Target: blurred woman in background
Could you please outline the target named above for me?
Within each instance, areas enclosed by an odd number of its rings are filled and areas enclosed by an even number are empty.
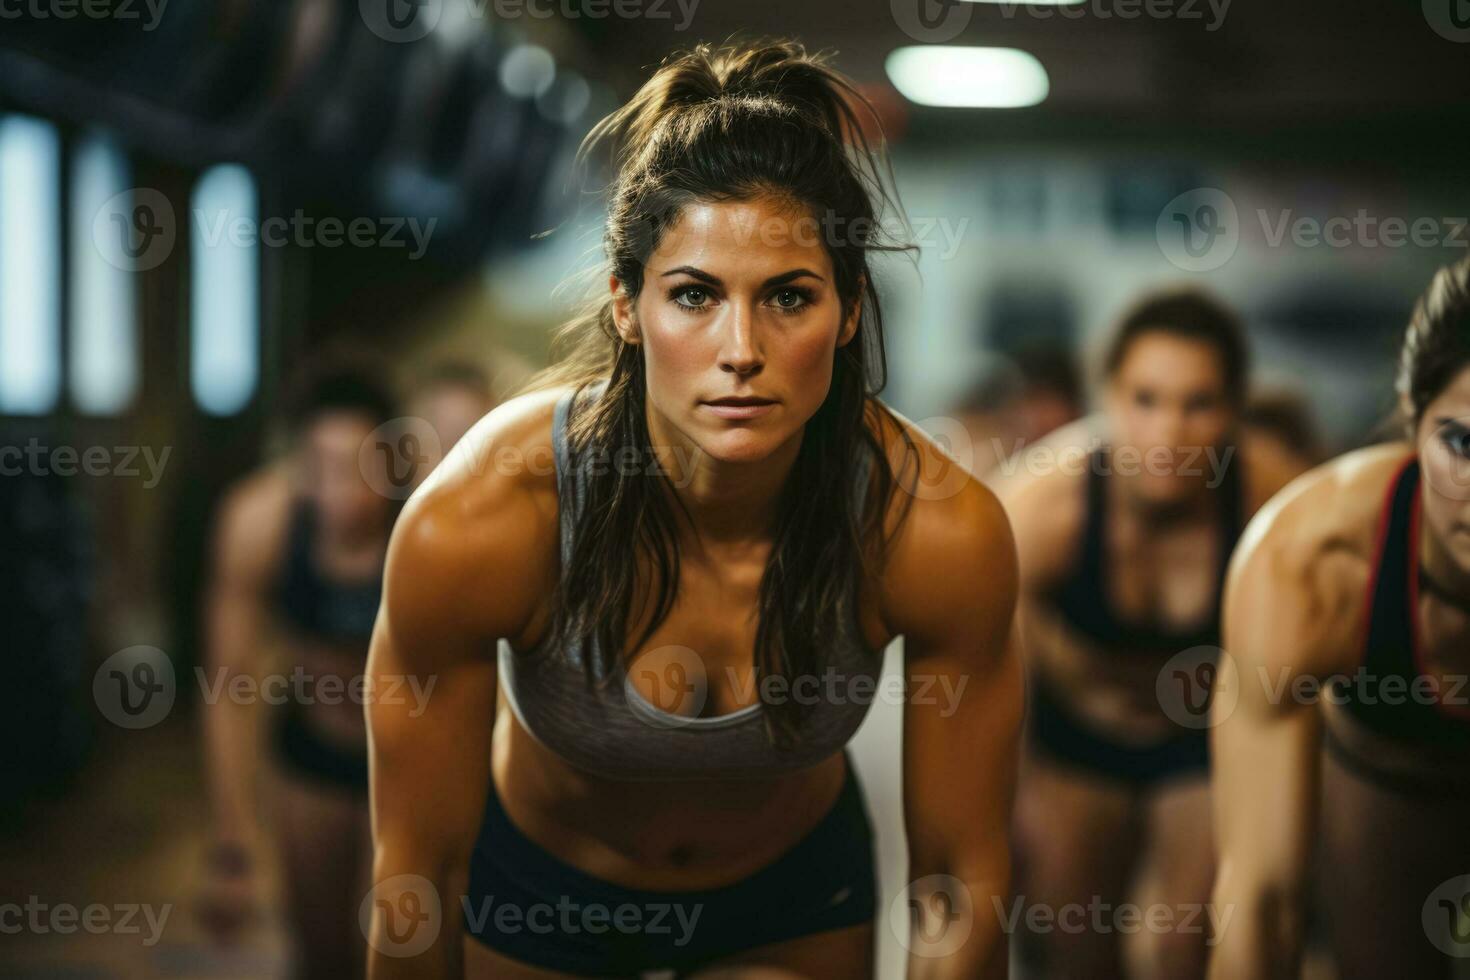
[[[362,975],[365,941],[357,920],[358,903],[368,887],[369,847],[366,739],[361,686],[368,647],[381,593],[384,556],[397,505],[381,492],[383,475],[361,469],[395,462],[364,443],[395,414],[391,394],[374,376],[354,366],[328,366],[312,374],[299,392],[288,421],[294,441],[288,456],[247,476],[227,493],[218,515],[208,596],[206,681],[222,694],[203,709],[214,823],[207,855],[206,923],[217,938],[229,938],[254,918],[260,907],[264,834],[257,822],[257,704],[271,700],[271,739],[279,775],[272,788],[274,846],[280,857],[287,929],[300,976],[316,978]],[[232,699],[231,678],[252,677],[261,695]]]
[[[1351,452],[1316,469],[1271,502],[1254,521],[1231,568],[1225,606],[1226,651],[1218,683],[1237,694],[1214,705],[1214,743],[1221,871],[1214,902],[1234,909],[1234,921],[1212,959],[1212,978],[1295,977],[1299,974],[1310,870],[1317,861],[1325,874],[1323,894],[1340,978],[1351,980],[1382,977],[1449,978],[1455,959],[1470,953],[1466,913],[1470,891],[1470,533],[1470,260],[1441,270],[1415,308],[1402,348],[1397,381],[1406,440]]]
[[[1242,440],[1238,424],[1248,385],[1248,347],[1235,313],[1205,294],[1178,289],[1145,297],[1123,317],[1106,352],[1103,417],[1071,425],[1019,460],[999,490],[1015,525],[1020,561],[1023,627],[1030,672],[1029,732],[1016,813],[1019,890],[1025,903],[1050,909],[1116,907],[1125,902],[1172,908],[1176,922],[1209,898],[1212,872],[1206,732],[1189,724],[1206,704],[1211,655],[1219,645],[1218,598],[1227,561],[1247,518],[1303,466],[1283,467]],[[1059,928],[1020,938],[1026,962],[1042,978],[1198,977],[1204,969],[1209,922],[1194,916],[1195,929],[1137,930],[1140,946],[1124,950],[1112,919],[1096,923],[1088,910],[1084,928]],[[1176,669],[1199,690],[1169,690]]]

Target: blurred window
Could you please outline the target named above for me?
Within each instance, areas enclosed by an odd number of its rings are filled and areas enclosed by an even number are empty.
[[[130,170],[125,153],[112,137],[96,132],[83,137],[73,153],[70,186],[69,298],[69,388],[72,401],[79,411],[92,415],[117,415],[130,405],[139,387],[140,362],[135,272],[144,267],[148,253],[138,229],[152,228],[158,219],[149,201],[136,195],[129,185]]]
[[[0,118],[0,414],[43,415],[56,409],[61,383],[60,308],[60,138],[56,127],[38,118],[9,115]]]
[[[203,173],[194,187],[187,226],[190,233],[191,272],[190,309],[191,322],[190,375],[193,398],[204,412],[218,416],[234,415],[247,406],[255,392],[259,373],[259,314],[260,256],[257,189],[253,177],[243,165],[218,165]]]

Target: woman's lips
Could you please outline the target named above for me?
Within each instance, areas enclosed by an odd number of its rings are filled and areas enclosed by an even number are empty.
[[[777,402],[767,401],[748,403],[725,403],[707,402],[701,403],[702,407],[721,418],[735,420],[742,420],[755,418],[765,414],[776,407]]]

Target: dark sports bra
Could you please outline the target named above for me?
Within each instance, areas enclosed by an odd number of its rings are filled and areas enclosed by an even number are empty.
[[[313,554],[316,535],[316,520],[309,504],[302,502],[294,506],[289,527],[285,561],[279,581],[277,596],[279,609],[289,627],[308,638],[335,645],[360,646],[365,657],[375,621],[382,590],[382,570],[367,582],[341,583],[323,576],[316,565]]]
[[[1103,649],[1124,652],[1172,654],[1198,646],[1220,646],[1220,598],[1228,562],[1245,521],[1239,453],[1234,453],[1225,467],[1222,481],[1212,492],[1217,499],[1221,548],[1215,590],[1210,613],[1203,623],[1189,630],[1171,630],[1152,623],[1128,622],[1117,615],[1108,600],[1106,584],[1108,579],[1106,522],[1107,450],[1095,450],[1088,458],[1086,517],[1078,556],[1067,576],[1050,590],[1049,601],[1071,627]]]
[[[693,780],[725,778],[762,778],[819,763],[842,749],[858,729],[876,692],[882,656],[866,647],[855,611],[845,635],[835,636],[815,687],[803,687],[795,677],[786,696],[802,698],[804,690],[818,692],[804,720],[800,740],[789,748],[777,748],[768,738],[761,701],[728,714],[712,717],[687,717],[662,711],[640,693],[620,666],[613,682],[589,687],[585,679],[582,643],[555,652],[542,646],[518,652],[502,639],[498,652],[499,678],[509,704],[522,726],[544,745],[571,764],[604,777],[627,780]],[[559,398],[553,414],[552,441],[559,505],[560,551],[563,567],[571,560],[586,495],[587,467],[577,463],[566,436],[572,392]],[[696,652],[679,647],[671,669],[661,679],[684,686],[700,667]],[[852,491],[859,511],[865,496],[873,455],[865,450]]]
[[[1445,704],[1422,694],[1415,697],[1411,684],[1424,675],[1422,653],[1418,645],[1417,617],[1419,582],[1420,467],[1416,456],[1407,461],[1390,487],[1379,524],[1377,552],[1366,599],[1368,614],[1361,673],[1367,684],[1338,679],[1335,683],[1335,700],[1366,728],[1393,740],[1442,748],[1470,748],[1470,706]],[[1443,692],[1470,699],[1469,690]]]

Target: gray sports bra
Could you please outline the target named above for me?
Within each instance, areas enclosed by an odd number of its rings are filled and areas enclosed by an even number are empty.
[[[794,679],[777,694],[810,704],[801,739],[793,748],[776,748],[767,737],[761,701],[728,714],[711,717],[688,717],[665,712],[645,698],[618,665],[619,681],[588,687],[584,676],[582,643],[563,651],[537,649],[521,653],[501,639],[498,650],[499,681],[519,722],[539,741],[572,765],[605,777],[626,780],[674,780],[760,778],[816,764],[843,748],[859,727],[878,688],[882,652],[868,649],[854,613],[848,635],[838,639],[819,675]],[[554,407],[552,438],[559,502],[559,525],[562,562],[569,562],[586,493],[584,468],[573,465],[566,437],[570,391]],[[699,672],[698,658],[692,650],[673,646],[661,678],[681,685]],[[873,453],[865,447],[854,498],[860,508],[865,495]]]

